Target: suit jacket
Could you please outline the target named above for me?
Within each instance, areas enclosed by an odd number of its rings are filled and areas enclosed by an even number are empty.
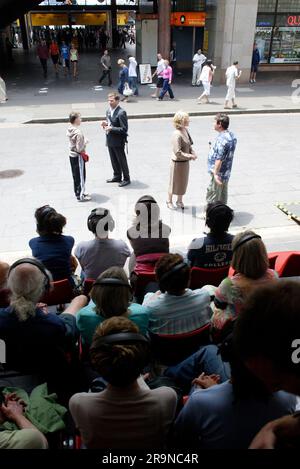
[[[106,142],[108,147],[123,147],[127,141],[128,124],[128,120],[126,111],[119,106],[118,106],[114,112],[113,116],[111,116],[110,108],[106,113],[106,117],[109,124],[111,125],[112,129],[111,131],[107,133]]]

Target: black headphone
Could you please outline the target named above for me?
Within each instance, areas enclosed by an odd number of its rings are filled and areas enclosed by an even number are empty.
[[[186,267],[189,267],[187,263],[185,262],[180,262],[171,268],[169,271],[162,275],[163,276],[159,279],[159,283],[160,289],[162,292],[163,293],[165,293],[166,289],[165,286],[165,282],[166,280],[177,272],[181,270]]]
[[[135,211],[139,210],[138,209],[138,205],[141,204],[145,204],[147,203],[154,204],[158,205],[156,200],[151,196],[143,196],[136,202],[135,207]]]
[[[38,268],[45,278],[45,291],[49,291],[51,284],[52,279],[47,270],[42,263],[38,260],[34,258],[23,258],[15,262],[10,266],[8,274],[8,278],[13,269],[14,269],[18,266],[24,264],[30,264]]]
[[[233,253],[234,252],[242,245],[248,242],[253,239],[261,239],[261,236],[254,234],[252,235],[248,235],[243,238],[237,243],[233,249]]]
[[[207,213],[206,214],[206,220],[209,220],[210,216],[214,210],[220,208],[220,207],[225,208],[223,207],[229,208],[226,204],[221,203],[217,203],[215,206],[211,207]],[[232,211],[230,208],[231,211],[232,213]]]
[[[95,234],[96,234],[97,229],[97,225],[99,221],[98,218],[101,220],[102,219],[106,217],[107,217],[107,219],[106,223],[108,231],[113,231],[115,227],[115,223],[113,218],[112,217],[110,212],[108,209],[99,207],[100,208],[93,209],[90,214],[87,221],[87,226],[89,230]]]
[[[37,230],[38,232],[43,231],[43,225],[51,213],[56,213],[56,210],[48,205],[46,205],[42,210],[39,215],[38,218],[39,218],[37,221]]]
[[[116,333],[100,337],[97,337],[97,347],[94,348],[96,348],[100,347],[102,345],[108,345],[121,344],[129,342],[137,342],[144,343],[150,346],[150,342],[146,337],[142,335],[137,333],[125,332],[119,332],[121,333]]]
[[[111,286],[122,287],[120,286],[127,287],[131,292],[132,290],[132,288],[130,284],[121,280],[117,278],[104,278],[102,279],[97,280],[93,283],[93,287],[96,286]]]

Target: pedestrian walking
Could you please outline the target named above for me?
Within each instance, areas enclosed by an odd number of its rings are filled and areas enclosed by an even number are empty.
[[[134,56],[128,56],[129,64],[128,70],[129,80],[129,87],[132,89],[134,96],[138,96],[138,87],[137,68],[137,62]]]
[[[156,88],[156,92],[152,95],[150,96],[153,98],[158,98],[159,96],[159,94],[163,86],[163,78],[162,74],[165,67],[165,63],[163,58],[161,54],[159,52],[157,55],[157,66],[155,71],[152,76],[152,80],[156,75],[157,79]]]
[[[80,127],[81,125],[81,117],[80,113],[72,112],[69,117],[70,124],[67,131],[67,135],[69,140],[69,155],[73,179],[75,196],[79,202],[85,202],[91,200],[91,196],[85,193],[86,172],[85,163],[88,158],[85,152],[88,140],[86,140]]]
[[[183,196],[186,192],[189,178],[189,161],[198,159],[192,147],[193,143],[192,139],[188,131],[189,121],[190,123],[189,116],[186,112],[179,111],[174,116],[173,121],[175,129],[172,139],[172,152],[170,176],[167,205],[168,209],[174,209],[173,200],[173,195],[177,195],[176,207],[184,210]]]
[[[106,141],[113,171],[113,177],[105,182],[110,183],[119,183],[119,187],[124,187],[130,184],[130,178],[128,165],[125,150],[125,146],[127,142],[128,130],[128,120],[126,111],[120,107],[120,98],[118,94],[114,93],[110,93],[108,96],[108,100],[109,108],[106,113],[106,120],[99,123],[106,134]]]
[[[109,51],[106,49],[103,54],[100,60],[100,63],[102,67],[102,74],[99,80],[99,84],[101,84],[104,79],[107,78],[108,80],[108,86],[111,86],[112,84],[111,71],[112,70],[111,65],[111,58],[109,54]]]
[[[169,62],[170,61],[166,60],[164,61],[165,67],[162,73],[163,83],[163,87],[160,93],[158,100],[162,101],[164,97],[167,92],[169,93],[170,99],[174,100],[174,96],[172,88],[171,88],[173,73],[172,67],[169,64]]]
[[[4,80],[0,75],[0,104],[2,104],[6,102],[7,100],[6,85]]]
[[[198,101],[199,99],[199,104],[202,102],[206,103],[210,103],[209,98],[211,90],[211,85],[213,78],[215,68],[213,65],[211,60],[206,60],[206,61],[203,66],[200,76],[200,80],[202,83],[204,89],[203,93],[199,96]]]
[[[70,48],[66,43],[65,41],[62,42],[61,50],[61,54],[63,65],[65,77],[69,72],[70,74]]]
[[[260,54],[256,44],[254,44],[253,49],[252,57],[251,70],[250,79],[250,83],[256,83],[256,76],[258,69],[258,68],[260,61]]]
[[[73,43],[71,44],[70,53],[70,61],[72,65],[73,74],[73,78],[77,78],[78,74],[78,68],[79,54],[77,48],[76,49]]]
[[[49,51],[45,40],[41,40],[43,41],[40,41],[37,47],[37,55],[39,59],[43,70],[44,78],[47,78],[47,74],[48,72],[47,67],[47,63],[49,56]]]
[[[56,41],[57,40],[52,40],[49,49],[50,56],[53,64],[56,75],[58,75],[58,70],[60,53],[58,45]]]
[[[214,129],[219,133],[213,146],[210,144],[210,149],[208,157],[208,169],[211,179],[207,192],[206,199],[207,203],[219,201],[227,205],[228,195],[228,183],[230,178],[234,155],[237,143],[237,139],[229,129],[230,120],[228,114],[220,113],[215,116]]]
[[[124,95],[124,91],[126,83],[127,83],[128,86],[129,76],[129,71],[127,66],[126,65],[124,60],[123,59],[119,59],[118,62],[117,62],[120,68],[119,77],[118,91],[120,95],[122,95],[121,101],[122,100],[123,101],[127,100],[127,96]]]
[[[232,102],[232,106],[233,108],[237,108],[237,104],[235,102],[235,95],[236,81],[240,78],[242,71],[238,71],[238,61],[234,61],[232,65],[226,69],[226,83],[227,89],[228,87],[227,94],[225,100],[225,104],[224,109],[230,109],[229,103],[230,101]]]
[[[177,74],[177,51],[176,44],[177,43],[173,42],[171,51],[170,52],[170,64],[173,70],[173,73],[174,75]]]
[[[201,49],[198,49],[193,58],[193,69],[192,86],[199,86],[200,84],[200,77],[202,69],[202,67],[206,60],[207,59],[205,55],[203,54]]]

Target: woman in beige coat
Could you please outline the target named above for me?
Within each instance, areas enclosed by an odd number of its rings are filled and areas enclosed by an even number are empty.
[[[198,159],[192,147],[193,142],[187,129],[189,125],[189,116],[186,112],[179,111],[174,115],[173,122],[176,129],[173,134],[172,141],[173,152],[171,162],[170,180],[167,205],[169,209],[174,209],[173,200],[172,201],[173,195],[177,195],[176,207],[184,210],[184,206],[182,198],[186,191],[188,183],[189,173],[189,161]]]

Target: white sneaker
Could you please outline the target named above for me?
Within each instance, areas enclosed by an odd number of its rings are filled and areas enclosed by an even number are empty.
[[[89,195],[83,195],[82,197],[77,199],[79,203],[80,202],[84,202],[91,201],[91,196]]]

